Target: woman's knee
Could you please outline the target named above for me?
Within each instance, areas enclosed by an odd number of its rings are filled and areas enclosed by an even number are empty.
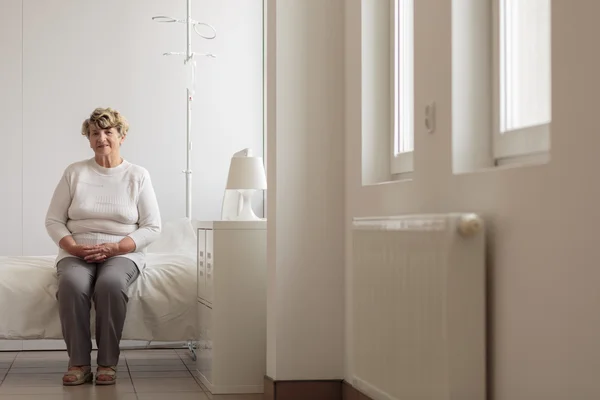
[[[92,285],[93,277],[86,273],[83,273],[73,270],[63,272],[59,275],[58,284],[58,297],[71,297],[90,296],[92,289]]]
[[[129,286],[138,275],[137,268],[133,262],[127,259],[115,258],[107,261],[104,265],[99,267],[97,278],[95,285],[95,292],[94,296],[113,296],[123,296],[126,300],[128,299],[127,290]]]
[[[95,284],[94,292],[94,296],[120,296],[126,294],[126,281],[119,276],[110,274],[103,274],[105,275],[99,276]]]

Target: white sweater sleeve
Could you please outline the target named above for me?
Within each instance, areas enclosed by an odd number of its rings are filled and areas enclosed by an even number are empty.
[[[137,208],[139,216],[138,226],[137,230],[128,235],[136,244],[136,251],[140,251],[157,239],[161,231],[161,218],[157,200],[150,177],[148,172],[144,172],[143,179],[141,185]]]
[[[71,197],[69,183],[67,179],[66,173],[64,173],[56,187],[47,212],[45,223],[46,230],[53,241],[58,245],[61,239],[71,234],[66,225],[68,218],[68,212],[71,202]]]

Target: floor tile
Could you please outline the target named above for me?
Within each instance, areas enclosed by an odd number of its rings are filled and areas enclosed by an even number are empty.
[[[47,387],[62,386],[62,382],[63,374],[11,374],[9,373],[3,381],[2,386],[24,386]],[[117,385],[132,386],[131,378],[129,377],[128,373],[119,373],[118,378]]]
[[[62,395],[45,395],[47,394],[34,395],[24,394],[20,395],[0,395],[0,400],[59,400],[70,399]],[[87,397],[81,396],[81,400]]]
[[[132,372],[136,372],[145,371],[143,372],[152,371],[188,371],[188,368],[182,363],[176,365],[129,365],[129,370]]]
[[[62,372],[58,373],[39,373],[23,374],[15,373],[11,369],[5,377],[7,378],[26,380],[45,380],[62,379],[63,374]]]
[[[134,393],[135,391],[132,381],[128,378],[119,375],[116,384],[107,386],[96,385],[96,390],[100,390],[109,393]]]
[[[63,387],[62,376],[66,370],[68,359],[65,351],[34,351],[6,354],[0,354],[0,400],[56,400],[60,399],[85,400],[156,400],[160,399],[177,400],[209,400],[209,394],[204,395],[202,386],[194,377],[195,363],[186,350],[159,350],[125,350],[121,352],[117,384],[113,386],[97,386],[90,384],[74,387]],[[94,366],[97,353],[93,352],[92,358]],[[238,398],[230,397],[222,400],[238,400]],[[136,398],[135,390],[140,394]],[[247,400],[254,400],[253,396]]]
[[[138,393],[138,400],[162,400],[166,399],[175,400],[209,400],[205,393],[187,392],[174,392],[172,393]]]
[[[181,351],[176,351],[176,355],[177,354],[181,357],[179,358],[193,360],[192,357],[192,353],[188,351],[180,352]]]
[[[9,370],[9,374],[40,374],[53,373],[55,374],[60,373],[64,373],[66,370],[66,365],[56,367],[14,367]]]
[[[92,384],[83,385],[74,387],[52,386],[10,386],[0,385],[0,400],[6,395],[61,395],[65,397],[78,395],[87,396],[95,389]]]
[[[49,374],[45,376],[43,375],[30,374],[16,375],[8,374],[4,380],[1,387],[14,386],[49,387],[62,386],[62,374]]]
[[[190,377],[191,378],[167,378],[145,379],[133,379],[134,388],[137,393],[155,393],[167,390],[170,392],[202,392],[201,388],[197,383],[194,378]]]
[[[64,360],[55,360],[33,359],[24,359],[20,358],[15,360],[12,364],[12,368],[44,368],[42,367],[50,368],[61,368],[65,369],[68,365],[68,361]]]
[[[93,395],[89,400],[137,400],[138,398],[135,393],[113,393],[105,391],[101,388],[96,387],[96,389]],[[168,400],[178,400],[172,398]]]
[[[127,359],[127,364],[129,367],[133,366],[142,365],[160,365],[164,366],[169,365],[185,365],[181,359],[177,358],[166,359],[160,358],[141,358],[133,359]]]
[[[179,371],[130,371],[131,377],[133,379],[160,378],[187,378],[192,377],[191,373],[186,370],[181,370]]]
[[[196,362],[192,361],[187,361],[185,359],[183,363],[190,369],[196,369]]]
[[[63,360],[68,360],[68,355],[66,351],[23,351],[18,354],[16,358],[41,359],[60,360],[65,359]]]
[[[12,352],[0,351],[0,361],[11,361],[20,353],[18,352]]]
[[[214,395],[212,394],[207,392],[206,395],[209,400],[263,400],[265,395],[261,394],[243,394],[221,395]]]
[[[179,358],[179,355],[173,350],[126,350],[121,352],[121,355],[126,357],[127,359],[142,358],[153,358],[151,357],[160,358]]]
[[[107,395],[115,396],[121,393],[134,393],[134,389],[131,381],[117,381],[116,385],[108,386],[96,386],[91,383],[73,387],[66,387],[61,384],[60,380],[43,385],[36,386],[32,385],[27,385],[23,386],[18,384],[6,385],[4,382],[0,387],[0,400],[6,395],[24,394],[35,395],[41,394],[56,395],[76,395],[82,393],[89,395],[96,391],[101,391]]]
[[[101,388],[89,388],[89,390],[77,391],[70,391],[66,390],[63,394],[40,394],[36,395],[28,394],[4,395],[0,395],[0,400],[137,400],[137,397],[135,393],[111,393],[101,390]],[[178,400],[173,398],[172,398],[169,400]],[[202,398],[201,400],[206,400]]]
[[[176,355],[163,355],[157,356],[159,355],[153,356],[136,355],[124,357],[124,360],[129,364],[133,363],[134,364],[138,363],[139,364],[145,361],[156,362],[156,360],[169,360],[172,362],[179,362],[183,363],[180,358]]]

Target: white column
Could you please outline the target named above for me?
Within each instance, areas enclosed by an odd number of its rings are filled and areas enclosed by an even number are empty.
[[[267,375],[276,380],[339,379],[343,378],[344,345],[344,77],[344,0],[299,1],[295,0],[267,0],[267,156],[269,160],[268,175],[268,270]]]

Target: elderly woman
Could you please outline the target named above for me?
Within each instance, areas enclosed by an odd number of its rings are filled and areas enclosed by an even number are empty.
[[[82,130],[95,154],[93,158],[73,163],[66,168],[56,188],[47,213],[46,226],[49,235],[60,249],[56,262],[58,278],[58,300],[62,331],[69,356],[69,367],[63,378],[63,385],[79,385],[93,380],[91,369],[91,351],[90,312],[92,299],[96,310],[96,339],[98,347],[96,384],[115,384],[120,345],[128,302],[127,289],[138,276],[145,265],[145,249],[160,233],[161,221],[155,193],[147,170],[124,160],[119,150],[127,135],[128,123],[116,110],[97,108],[83,124]]]

